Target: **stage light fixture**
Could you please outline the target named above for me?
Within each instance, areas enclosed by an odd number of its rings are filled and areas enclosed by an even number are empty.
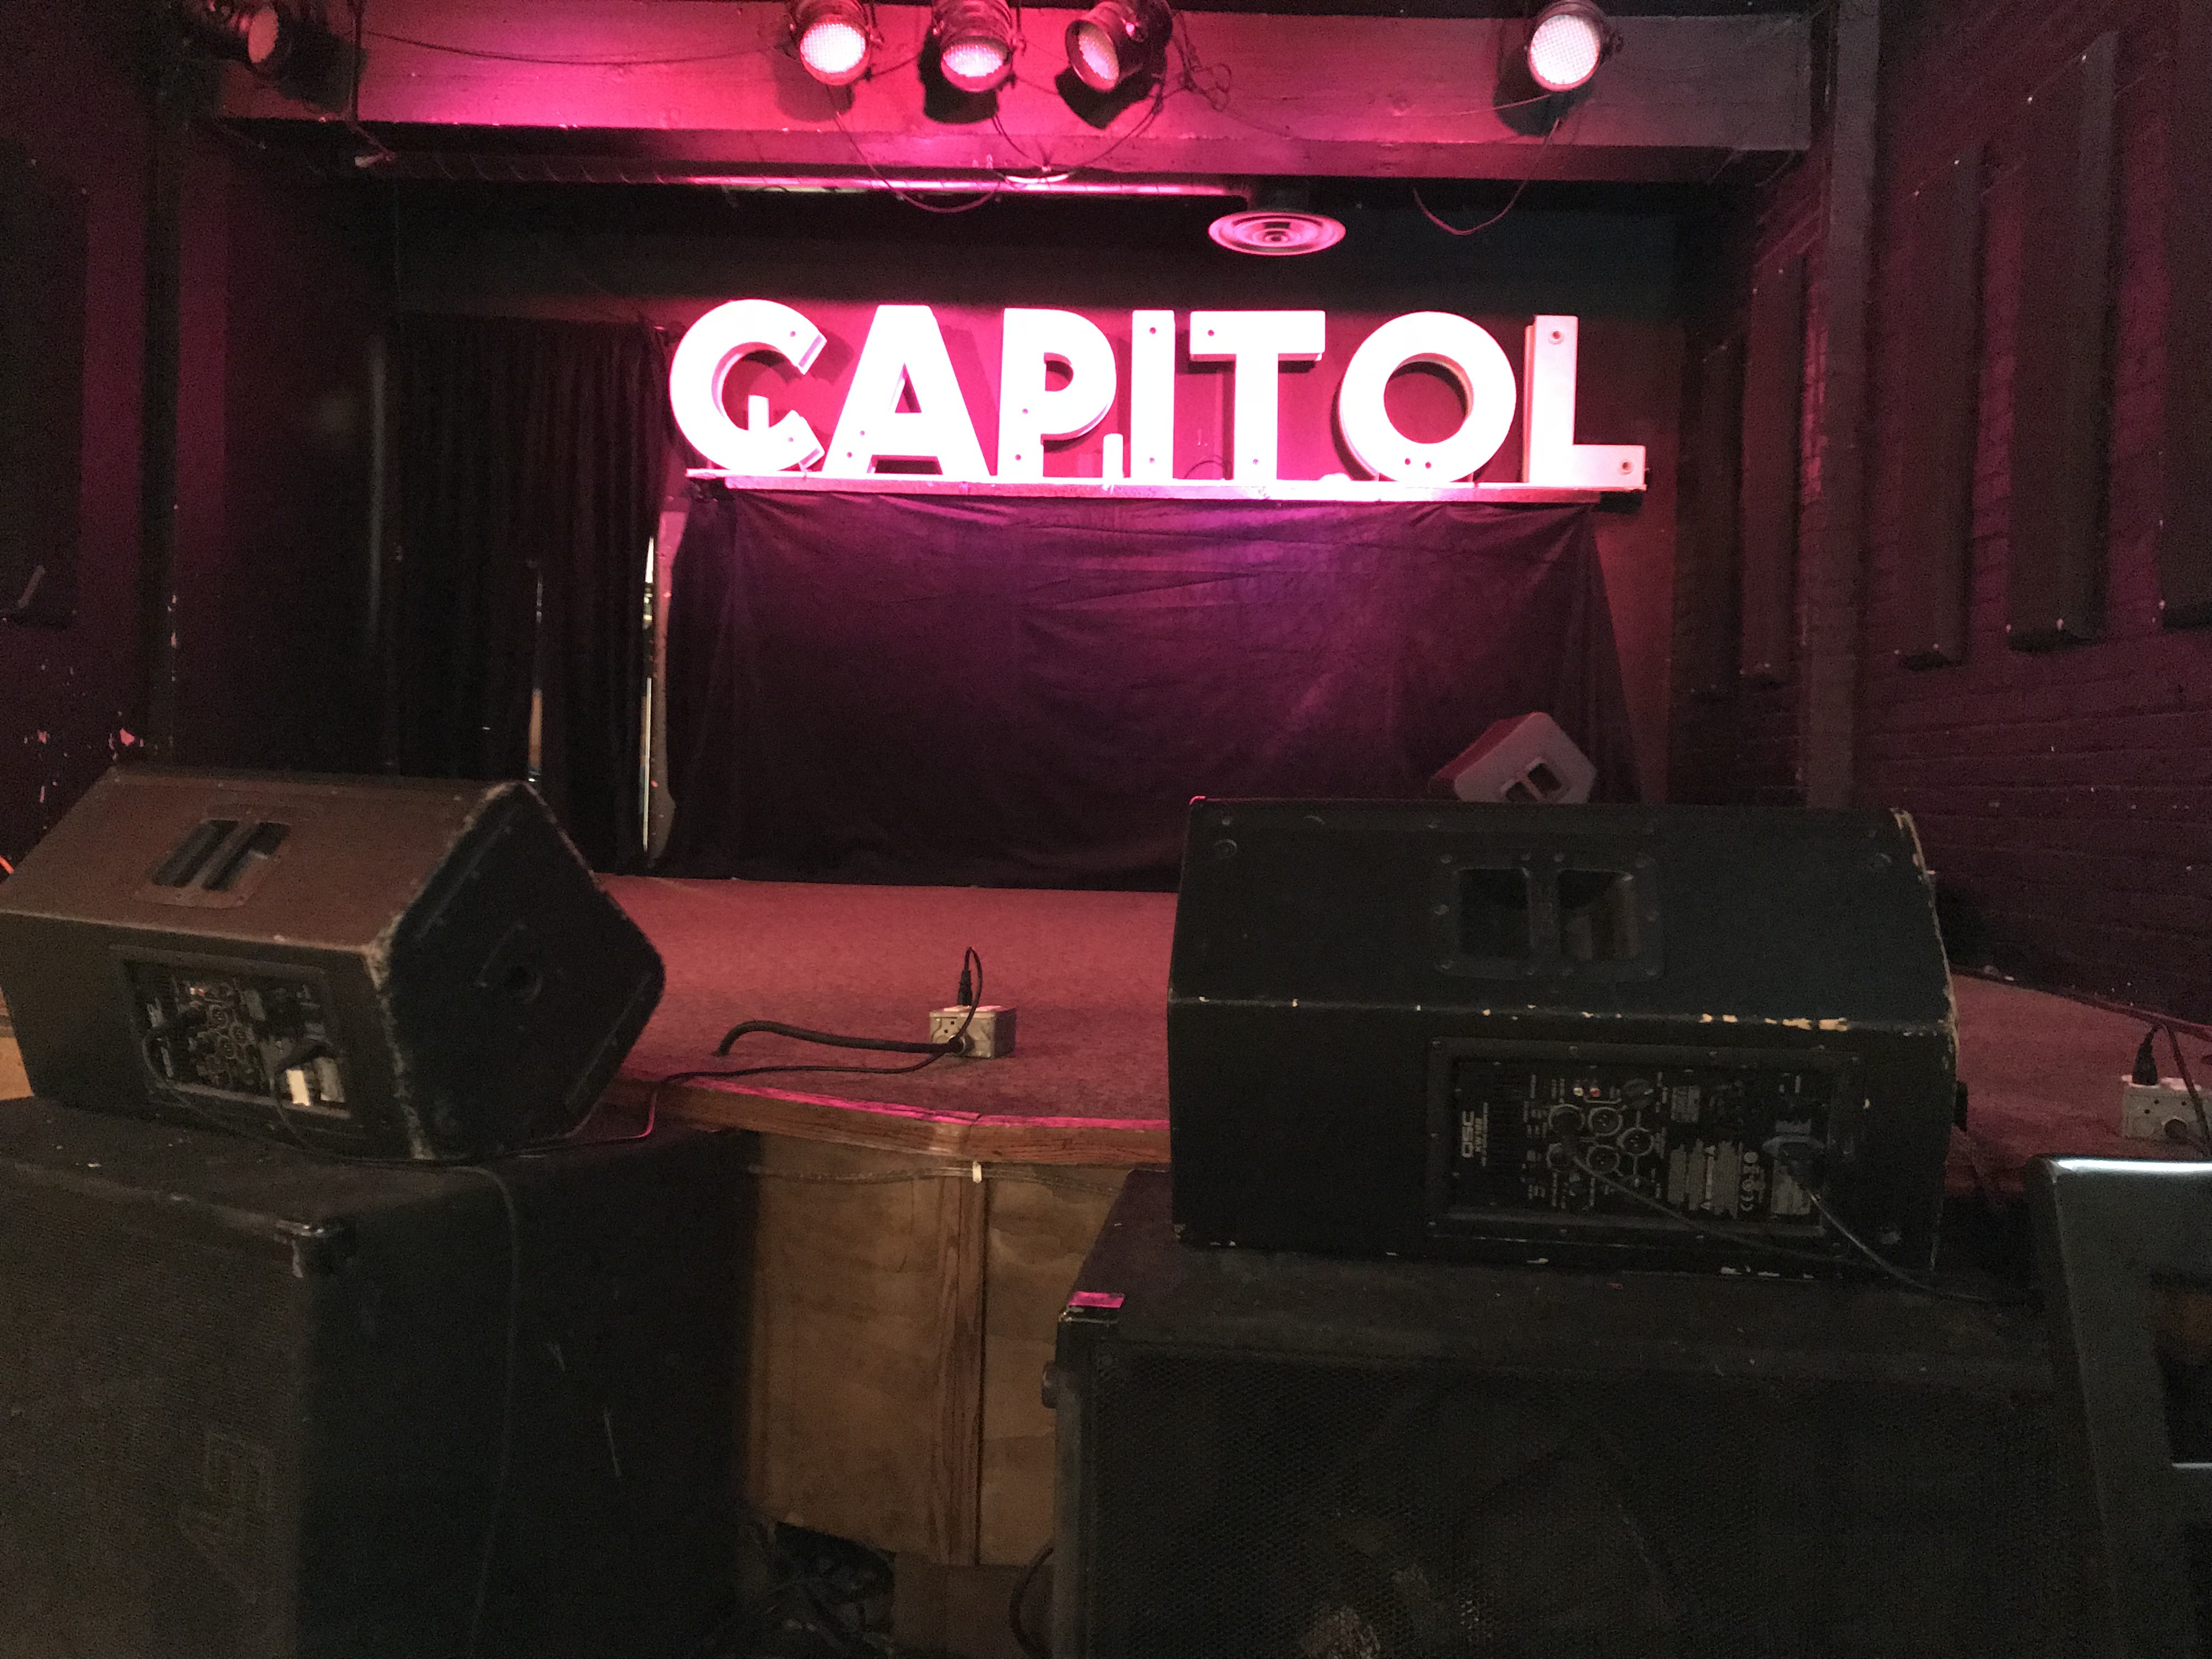
[[[1165,14],[1157,7],[1142,3],[1142,0],[1101,0],[1066,27],[1066,46],[1070,69],[1085,85],[1099,93],[1109,93],[1148,66],[1156,57],[1165,35]]]
[[[939,67],[945,79],[954,88],[968,93],[990,92],[1006,80],[1012,72],[1014,40],[1014,16],[1006,0],[933,0],[931,30],[938,49]]]
[[[1538,13],[1528,42],[1527,60],[1532,78],[1546,91],[1558,93],[1573,90],[1585,84],[1618,46],[1619,37],[1598,6],[1587,0],[1553,0]]]
[[[868,71],[874,36],[866,14],[856,0],[792,0],[788,9],[790,33],[803,66],[812,78],[825,85],[838,87],[852,84]]]
[[[275,74],[291,47],[294,30],[290,19],[276,4],[241,3],[241,0],[179,0],[178,13],[187,32],[204,46],[264,74]]]

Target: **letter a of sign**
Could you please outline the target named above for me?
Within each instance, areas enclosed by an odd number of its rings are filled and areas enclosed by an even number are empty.
[[[869,477],[878,459],[934,460],[945,478],[987,479],[988,467],[936,320],[927,306],[884,305],[878,307],[853,377],[822,474],[830,477]],[[902,413],[898,407],[902,392],[910,386],[916,408]]]

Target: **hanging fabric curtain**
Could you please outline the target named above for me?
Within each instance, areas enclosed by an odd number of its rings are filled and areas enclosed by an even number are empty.
[[[716,485],[695,502],[674,574],[669,624],[670,757],[677,814],[664,871],[686,875],[1110,887],[1173,887],[1192,796],[1407,798],[1498,717],[1549,712],[1598,764],[1600,799],[1634,799],[1634,769],[1610,617],[1587,508],[1455,504],[1303,505],[725,491]]]
[[[521,777],[528,771],[533,692],[540,708],[540,789],[588,860],[600,870],[632,866],[639,859],[641,712],[650,667],[642,623],[647,544],[656,527],[669,438],[664,353],[656,335],[644,326],[413,315],[402,320],[394,352],[398,526],[385,613],[386,755],[394,769],[412,775],[477,778]]]

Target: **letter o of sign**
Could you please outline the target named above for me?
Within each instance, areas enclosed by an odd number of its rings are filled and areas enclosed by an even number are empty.
[[[764,429],[739,425],[730,418],[722,399],[729,371],[745,356],[763,354],[781,356],[805,374],[825,344],[824,336],[809,319],[792,307],[770,301],[750,299],[727,302],[706,313],[688,330],[674,354],[670,370],[670,400],[678,427],[696,451],[715,466],[739,474],[767,474],[809,465],[824,452],[805,418],[793,410]]]
[[[1469,319],[1451,313],[1421,312],[1399,316],[1376,330],[1355,351],[1340,385],[1337,403],[1338,426],[1347,446],[1361,465],[1380,478],[1407,483],[1449,484],[1466,478],[1489,460],[1505,440],[1516,409],[1516,389],[1510,364],[1493,337]],[[1427,444],[1409,440],[1395,428],[1385,409],[1384,387],[1399,368],[1413,363],[1435,364],[1454,377],[1467,411],[1458,430],[1442,441]]]

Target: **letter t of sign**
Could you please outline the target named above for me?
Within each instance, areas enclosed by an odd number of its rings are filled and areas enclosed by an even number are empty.
[[[1326,313],[1313,311],[1194,311],[1189,320],[1189,356],[1194,361],[1233,360],[1233,460],[1230,476],[1238,482],[1264,483],[1277,479],[1279,448],[1279,366],[1283,361],[1316,362],[1324,353],[1326,343]]]

